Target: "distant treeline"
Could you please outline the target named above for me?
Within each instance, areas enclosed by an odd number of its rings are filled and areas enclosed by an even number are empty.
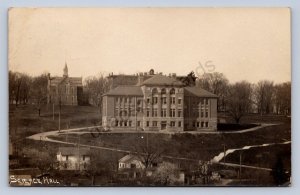
[[[196,78],[195,74],[192,72],[187,75],[187,79],[183,83],[187,85],[195,85],[219,96],[217,108],[219,112],[228,112],[235,120],[238,123],[241,117],[248,113],[273,114],[277,114],[290,115],[291,111],[291,82],[287,82],[276,84],[272,81],[266,80],[262,80],[257,83],[250,83],[247,81],[242,81],[231,84],[224,74],[218,72],[210,73],[206,73]],[[42,104],[47,102],[47,73],[32,77],[25,73],[9,71],[9,103],[17,105],[20,104]],[[90,105],[101,107],[102,103],[102,95],[108,91],[110,87],[110,84],[108,80],[102,73],[97,76],[87,77],[84,81],[84,92],[88,97]]]

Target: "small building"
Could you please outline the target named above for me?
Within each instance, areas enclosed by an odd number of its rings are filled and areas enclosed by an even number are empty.
[[[84,170],[88,170],[90,163],[90,148],[70,147],[59,147],[59,149],[57,155],[57,160],[59,163],[59,169],[62,170],[78,170],[82,171]]]
[[[129,154],[125,156],[120,159],[119,158],[118,165],[118,170],[131,169],[144,169],[145,167],[141,161],[136,155]]]

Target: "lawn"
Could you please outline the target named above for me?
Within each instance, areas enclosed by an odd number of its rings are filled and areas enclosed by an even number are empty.
[[[41,113],[39,117],[37,106],[33,105],[18,105],[18,108],[14,105],[9,105],[9,130],[10,136],[14,139],[19,139],[38,133],[45,131],[57,130],[59,126],[58,120],[59,116],[59,106],[56,105],[54,109],[54,121],[53,118],[53,109],[52,105],[43,105],[41,108]],[[99,112],[99,108],[90,106],[61,106],[61,129],[80,127],[91,126],[100,123],[101,119]]]
[[[169,135],[165,134],[148,133],[103,133],[98,136],[88,133],[84,134],[80,136],[80,143],[82,144],[95,145],[116,148],[126,150],[135,150],[138,145],[142,144],[146,145],[147,140],[148,138],[148,145],[161,149],[162,147],[165,155],[203,160],[209,160],[223,151],[223,144],[225,144],[226,149],[234,148],[238,148],[249,145],[254,145],[268,143],[280,143],[285,141],[283,140],[290,140],[290,124],[281,124],[273,126],[263,127],[257,131],[253,131],[249,132],[232,134],[225,133],[217,134],[187,134],[189,133]],[[61,136],[52,138],[64,141],[68,141],[78,143],[79,138],[78,135],[59,135]]]
[[[226,149],[234,148],[238,148],[249,145],[256,145],[268,143],[281,143],[287,140],[291,140],[291,129],[290,118],[275,115],[269,116],[251,115],[244,117],[242,121],[243,125],[253,123],[276,123],[277,125],[265,127],[255,131],[241,133],[197,134],[184,133],[171,135],[167,134],[147,133],[143,132],[135,133],[109,133],[95,134],[87,133],[80,136],[80,144],[94,145],[133,151],[134,151],[140,146],[144,146],[148,145],[152,150],[161,150],[163,156],[169,156],[192,159],[196,161],[201,160],[206,161],[211,159],[224,150],[224,144]],[[21,105],[17,107],[10,105],[9,114],[9,128],[10,136],[15,140],[20,139],[19,146],[27,150],[31,148],[35,148],[40,152],[52,151],[53,159],[58,147],[62,144],[44,143],[31,140],[25,140],[24,138],[33,134],[45,131],[58,130],[58,106],[55,107],[54,120],[53,119],[52,107],[43,106],[41,110],[41,116],[38,116],[38,111],[33,105]],[[97,125],[100,121],[100,116],[98,108],[86,106],[62,106],[61,119],[61,129],[90,126]],[[277,147],[251,150],[243,152],[243,164],[272,167],[272,163],[276,163],[276,155],[280,153],[285,155],[284,160],[290,160],[290,148],[286,145],[279,145],[284,147]],[[109,162],[116,167],[118,159],[125,155],[121,153],[102,150],[98,150],[103,163]],[[79,143],[79,136],[74,134],[67,135],[62,134],[56,137],[51,138],[75,143]],[[227,156],[227,162],[237,163],[237,156]],[[287,169],[290,169],[290,163],[287,163]],[[258,175],[256,180],[262,176]],[[263,164],[269,161],[269,164]]]

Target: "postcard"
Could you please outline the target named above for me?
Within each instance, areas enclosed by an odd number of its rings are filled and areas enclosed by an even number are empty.
[[[114,187],[157,186],[212,186],[291,186],[291,13],[289,8],[193,8],[9,8],[9,33],[8,65],[9,73],[9,170],[8,182],[10,186],[110,186]]]

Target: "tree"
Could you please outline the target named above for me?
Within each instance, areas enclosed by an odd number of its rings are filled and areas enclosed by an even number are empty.
[[[152,136],[149,136],[148,132],[145,136],[143,134],[136,142],[133,147],[133,149],[135,152],[135,153],[139,159],[145,167],[145,169],[149,168],[155,164],[157,164],[161,157],[164,151],[163,148],[165,147],[160,147],[161,144],[156,140],[152,139]]]
[[[197,81],[197,86],[198,86],[214,94],[218,95],[218,103],[217,107],[218,111],[225,111],[226,109],[226,98],[228,95],[228,88],[229,82],[227,78],[226,78],[224,74],[216,72],[212,73],[206,73],[201,76]]]
[[[103,76],[103,74],[98,75],[100,76],[95,76],[86,78],[85,81],[85,87],[87,90],[87,91],[89,98],[91,104],[96,106],[100,108],[101,111],[102,109],[102,95],[108,91],[109,89],[109,84],[108,79]]]
[[[46,103],[47,97],[47,93],[48,77],[46,73],[39,76],[33,78],[31,90],[31,98],[32,100],[37,106],[39,117],[40,115],[41,104]]]
[[[112,180],[115,169],[117,169],[117,164],[118,162],[113,160],[112,158],[110,159],[104,158],[103,156],[103,152],[99,150],[93,149],[95,150],[92,149],[89,154],[90,156],[90,164],[87,170],[87,174],[88,173],[91,175],[92,179],[92,185],[95,185],[95,176],[100,175],[101,175],[101,178],[108,179]]]
[[[236,123],[239,123],[241,118],[247,113],[248,113],[251,108],[252,101],[251,98],[252,89],[251,88],[251,84],[246,81],[242,81],[234,84],[229,87],[229,94],[227,99],[228,109],[229,114],[232,116]]]
[[[29,95],[31,83],[31,77],[28,75],[27,74],[10,71],[9,72],[9,97],[10,103],[15,103],[16,105],[16,106],[20,103],[27,104],[29,99]]]
[[[179,181],[179,173],[180,173],[178,168],[173,164],[168,162],[164,162],[160,164],[153,174],[154,181],[159,184],[162,185],[173,185],[177,182]]]
[[[192,70],[187,76],[181,79],[181,82],[184,83],[185,86],[194,86],[197,78],[195,75],[195,74]]]
[[[291,83],[289,82],[285,82],[287,83],[278,84],[274,86],[274,102],[275,110],[276,114],[284,114],[289,115],[291,112]]]
[[[274,90],[274,86],[272,81],[262,80],[264,81],[259,81],[255,87],[254,95],[257,108],[257,112],[261,114],[270,114],[268,113],[272,112],[272,103]]]

